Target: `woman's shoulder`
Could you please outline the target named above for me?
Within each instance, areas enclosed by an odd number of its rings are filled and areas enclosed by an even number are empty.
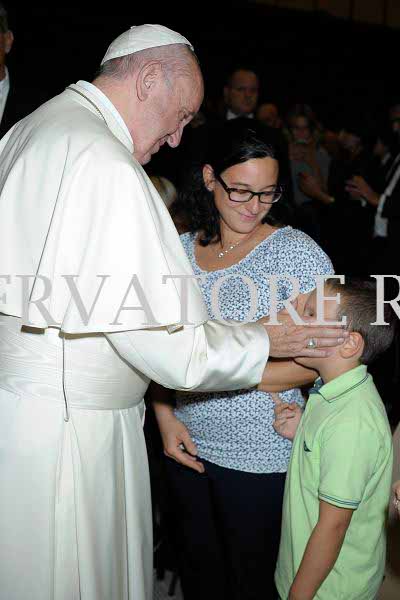
[[[292,261],[298,262],[311,257],[317,260],[327,263],[331,266],[331,261],[324,251],[309,235],[298,229],[288,226],[277,230],[275,237],[275,247],[279,252],[279,256],[285,256]]]
[[[322,250],[319,246],[309,235],[302,231],[298,229],[294,228],[290,226],[286,226],[279,229],[274,233],[275,241],[278,245],[285,246],[292,245],[300,247],[311,248],[317,248]]]

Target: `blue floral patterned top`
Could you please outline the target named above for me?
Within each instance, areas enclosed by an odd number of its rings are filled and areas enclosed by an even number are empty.
[[[187,426],[198,449],[199,457],[223,467],[249,472],[260,473],[286,472],[290,456],[291,443],[278,435],[273,429],[274,405],[270,394],[254,389],[213,393],[195,393],[177,392],[176,416]],[[305,233],[287,226],[277,230],[259,244],[239,262],[225,269],[207,272],[198,267],[195,256],[195,234],[189,233],[181,235],[181,240],[195,273],[205,278],[200,284],[211,320],[217,316],[212,313],[211,290],[220,277],[225,277],[219,292],[219,309],[224,319],[245,320],[250,313],[251,306],[249,286],[243,281],[243,276],[250,277],[258,286],[258,299],[257,312],[252,320],[257,320],[269,314],[270,306],[270,288],[267,275],[289,275],[299,278],[300,293],[308,293],[316,287],[315,276],[333,274],[333,268],[330,260],[318,245]],[[279,301],[289,298],[293,285],[282,277],[277,279],[278,311],[284,306]],[[299,388],[281,393],[285,401],[303,404],[303,399]]]

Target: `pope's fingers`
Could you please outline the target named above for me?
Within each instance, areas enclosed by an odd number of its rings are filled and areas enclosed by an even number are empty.
[[[319,338],[315,341],[317,345],[317,347],[321,347],[326,348],[334,347],[341,344],[345,341],[345,337],[337,337],[335,338]]]
[[[332,349],[327,349],[329,348],[324,349],[322,348],[320,349],[316,348],[314,349],[304,348],[300,350],[299,350],[296,356],[300,358],[300,357],[319,358],[326,358],[332,355],[333,351]]]
[[[319,339],[330,338],[345,338],[349,336],[349,331],[345,330],[340,326],[333,327],[329,327],[310,325],[306,324],[303,329],[302,333],[305,339],[315,338]]]

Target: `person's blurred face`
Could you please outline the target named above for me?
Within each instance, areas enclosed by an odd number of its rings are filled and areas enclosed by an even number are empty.
[[[400,105],[396,105],[391,108],[389,112],[389,116],[393,132],[400,133]]]
[[[238,233],[247,234],[254,231],[271,209],[271,204],[260,203],[256,195],[249,202],[239,203],[231,201],[227,193],[220,182],[214,178],[212,167],[205,165],[203,172],[204,180],[207,188],[213,192],[215,204],[221,219],[229,229]],[[255,191],[267,191],[278,184],[278,162],[274,159],[266,157],[249,160],[233,166],[227,169],[220,175],[227,187]]]
[[[12,45],[14,40],[13,35],[11,31],[5,32],[0,32],[0,68],[4,68],[7,54],[11,51]]]
[[[254,112],[258,102],[259,86],[258,78],[255,73],[245,70],[238,70],[233,75],[229,85],[225,86],[224,91],[224,95],[225,103],[232,112],[238,115],[246,115]]]
[[[275,128],[279,128],[279,116],[277,107],[273,104],[267,103],[260,106],[257,111],[257,119],[265,124],[270,127]]]
[[[342,129],[339,134],[338,139],[341,146],[346,150],[351,152],[355,150],[360,146],[361,142],[360,138],[354,134],[348,132],[344,129]]]
[[[378,139],[375,144],[373,148],[373,152],[374,156],[381,158],[382,158],[387,154],[388,150],[388,149],[382,141],[383,140]]]
[[[173,81],[167,81],[163,73],[157,80],[147,101],[146,109],[143,115],[142,122],[134,136],[135,156],[141,164],[146,164],[151,160],[151,156],[157,152],[165,142],[173,148],[178,146],[181,140],[184,127],[189,123],[200,108],[203,98],[203,81],[199,68],[194,64],[190,76],[175,77]]]
[[[302,116],[298,116],[293,118],[291,122],[291,131],[293,139],[296,143],[308,143],[312,140],[312,135],[308,120],[307,118]]]

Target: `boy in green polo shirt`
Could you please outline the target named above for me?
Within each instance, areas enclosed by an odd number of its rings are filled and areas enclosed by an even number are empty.
[[[304,412],[277,400],[275,428],[280,434],[294,441],[284,498],[282,534],[276,573],[276,584],[281,600],[375,600],[383,578],[385,559],[385,519],[390,496],[392,468],[392,438],[384,407],[366,366],[390,346],[394,336],[395,318],[390,307],[386,305],[385,319],[390,325],[371,325],[376,319],[376,287],[375,283],[346,281],[345,285],[330,281],[325,284],[325,296],[341,293],[340,307],[334,299],[324,301],[325,320],[338,321],[346,314],[350,335],[342,345],[337,347],[329,358],[298,359],[299,364],[319,371],[320,378],[311,393]],[[316,291],[307,299],[303,319],[311,321],[316,319]]]

